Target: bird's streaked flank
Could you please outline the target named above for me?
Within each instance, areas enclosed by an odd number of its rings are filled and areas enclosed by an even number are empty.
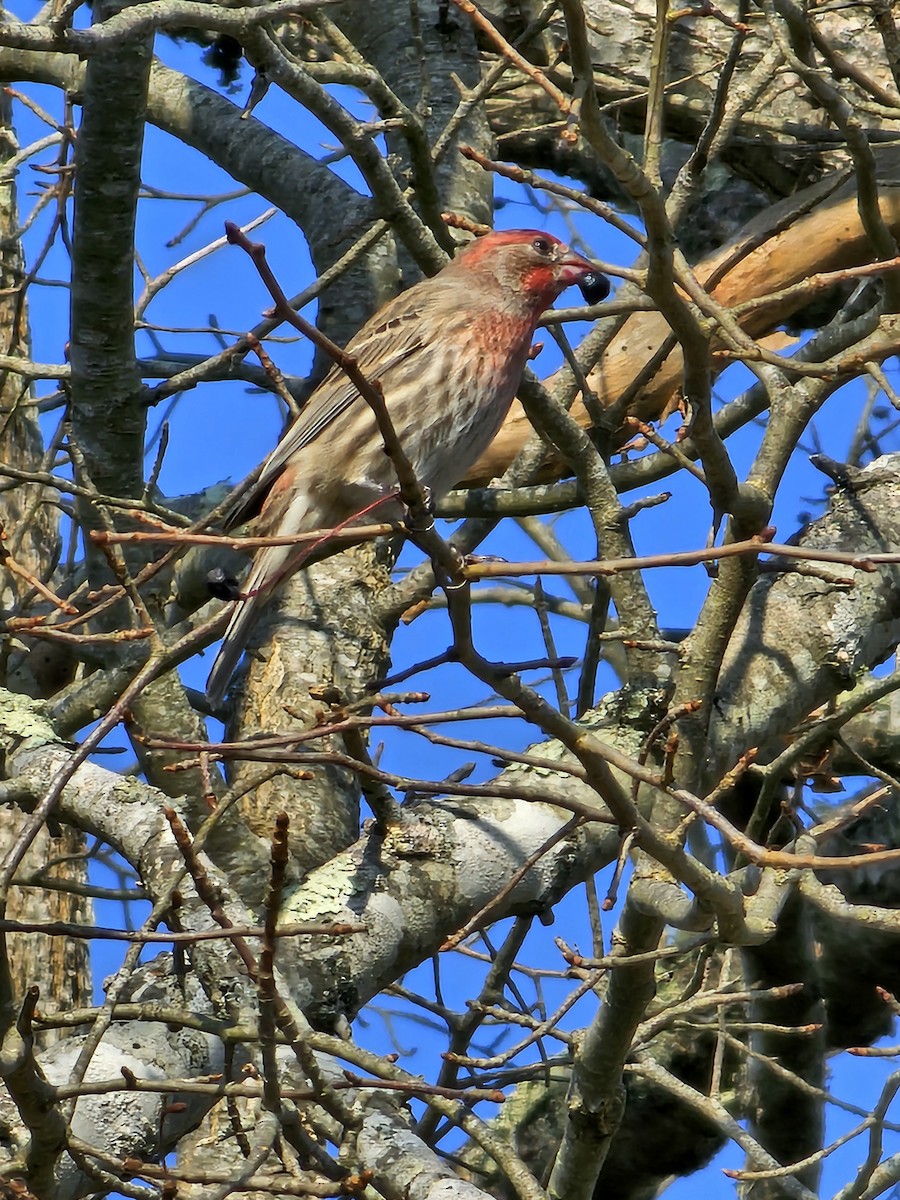
[[[533,229],[492,233],[469,244],[433,278],[423,280],[382,307],[346,345],[366,378],[380,384],[393,426],[420,482],[438,498],[465,476],[499,431],[520,382],[540,316],[568,286],[598,277],[597,266],[551,235]],[[293,535],[339,525],[397,489],[396,473],[387,455],[372,411],[341,368],[334,366],[264,464],[256,484],[227,522],[230,529],[259,512],[258,528],[261,535]],[[255,557],[206,685],[210,702],[220,704],[258,614],[274,588],[305,561],[304,551],[291,546],[262,548]],[[388,501],[371,514],[378,521],[397,515]]]

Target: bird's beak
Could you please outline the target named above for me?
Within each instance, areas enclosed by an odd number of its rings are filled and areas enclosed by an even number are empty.
[[[557,278],[567,287],[574,284],[581,284],[588,276],[601,274],[598,266],[594,263],[567,247],[560,247],[560,254],[557,264]]]
[[[603,274],[598,265],[578,254],[567,247],[562,247],[560,253],[558,268],[558,278],[563,287],[577,285],[581,290],[586,303],[593,305],[605,299],[611,290],[608,278]]]

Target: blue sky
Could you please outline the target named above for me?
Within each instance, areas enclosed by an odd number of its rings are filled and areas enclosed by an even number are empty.
[[[195,390],[150,414],[151,436],[164,414],[170,422],[170,441],[159,483],[166,494],[188,493],[223,479],[237,481],[264,457],[278,436],[283,418],[276,401],[239,383],[222,383]],[[270,301],[248,259],[236,248],[224,247],[184,273],[153,302],[147,316],[160,324],[190,329],[210,322],[239,333],[254,325]],[[141,200],[138,249],[146,269],[154,275],[222,235],[223,220],[248,221],[269,207],[260,197],[250,196],[218,207],[201,218],[177,246],[166,245],[198,211],[198,201]],[[678,476],[647,489],[649,494],[672,488],[670,502],[641,512],[631,525],[637,553],[697,548],[706,542],[711,516],[706,492],[695,478]],[[223,172],[167,135],[151,128],[146,135],[144,182],[164,190],[199,194],[231,191],[235,185]],[[30,290],[34,358],[61,363],[68,329],[68,295],[57,283],[69,277],[65,252],[57,245],[40,271],[44,281]],[[526,608],[475,607],[475,628],[480,649],[496,659],[541,654],[536,615]],[[709,584],[703,567],[649,571],[646,582],[664,628],[687,628],[694,622]],[[773,516],[781,541],[794,532],[804,513],[820,511],[824,479],[807,461],[812,435],[792,463]],[[310,260],[302,234],[279,214],[253,235],[271,246],[270,257],[288,294],[299,291],[311,278]],[[831,398],[815,424],[815,437],[822,450],[837,460],[844,458],[865,397],[863,386],[854,383]],[[426,756],[414,734],[385,733],[384,764],[441,778],[469,755],[430,747]],[[327,154],[332,136],[272,89],[255,114],[314,153]],[[555,926],[537,931],[530,952],[535,962],[561,966],[552,938],[560,931],[587,952],[591,945],[582,892],[577,890],[559,906]],[[451,640],[444,613],[436,611],[399,630],[394,643],[395,669],[433,654]],[[892,1068],[890,1060],[872,1062],[842,1056],[833,1063],[833,1087],[867,1107]],[[416,677],[415,686],[431,692],[441,707],[482,701],[485,689],[456,666],[446,666]],[[634,244],[595,217],[579,213],[571,218],[583,243],[602,259],[628,266],[637,254]],[[565,237],[569,231],[558,214],[537,217],[528,195],[501,181],[497,222],[502,227],[539,224]],[[513,560],[543,557],[520,529],[507,521],[481,549]],[[592,533],[583,513],[570,513],[554,521],[556,531],[575,558],[593,557]],[[433,1074],[435,1041],[420,1025],[399,1025],[404,1043],[417,1048],[402,1065]],[[721,1165],[740,1166],[741,1154],[732,1147],[702,1178],[703,1192],[712,1200],[735,1195],[734,1185],[720,1174]],[[865,1155],[858,1140],[827,1163],[823,1194],[830,1194]],[[746,473],[761,439],[762,426],[750,425],[728,443],[740,477]],[[283,371],[301,375],[311,359],[309,347],[292,338],[270,347]],[[219,348],[213,334],[158,333],[167,352],[211,352]],[[213,84],[213,74],[198,67],[196,49],[161,40],[158,51],[170,63]],[[561,618],[551,618],[559,652],[582,655],[584,626]],[[525,724],[508,721],[490,733],[511,747],[522,747],[537,737]],[[744,367],[733,367],[718,384],[722,403],[752,381]],[[21,145],[46,132],[33,115],[17,104],[16,114]],[[376,1017],[358,1031],[361,1042],[382,1049],[387,1046],[385,1021]],[[473,990],[471,978],[453,963],[444,980],[460,1001]],[[26,211],[42,178],[25,166],[20,173],[21,209]],[[49,110],[59,115],[60,99],[49,87],[23,88]],[[559,360],[555,345],[546,337],[547,348],[534,365],[539,374],[548,374]],[[201,687],[211,656],[185,667],[185,681]],[[30,230],[27,241],[32,253],[40,246],[48,224],[46,215]],[[696,1194],[697,1178],[676,1183],[668,1194],[679,1200]],[[585,1000],[571,1013],[570,1027],[591,1019],[593,1000]],[[98,978],[112,969],[114,950],[96,952]],[[547,982],[547,1004],[552,1009],[569,982]],[[406,982],[428,988],[431,964],[425,964]],[[361,187],[356,169],[346,160],[334,168]],[[486,758],[473,778],[489,778],[496,770]],[[101,921],[112,923],[122,915],[98,905]],[[567,594],[566,583],[548,579],[546,590]],[[616,685],[611,671],[604,670],[600,689]],[[140,353],[150,353],[151,338],[139,335]],[[674,418],[663,432],[672,437],[678,422]],[[832,1117],[835,1132],[846,1118]],[[561,302],[577,303],[577,293]],[[47,152],[35,161],[52,161]]]

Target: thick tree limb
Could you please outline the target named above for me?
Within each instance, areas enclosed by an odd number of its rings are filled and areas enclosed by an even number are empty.
[[[853,184],[841,178],[826,180],[772,207],[745,227],[732,242],[694,267],[694,272],[718,303],[732,308],[758,299],[760,303],[737,314],[741,327],[758,339],[783,323],[811,298],[802,290],[778,295],[818,272],[847,269],[871,262],[871,249],[858,212]],[[587,380],[607,408],[617,402],[671,338],[671,330],[659,313],[637,312],[626,320]],[[662,420],[672,410],[683,375],[682,354],[674,345],[651,380],[641,386],[628,412],[646,421]],[[502,473],[530,436],[531,426],[517,402],[493,444],[467,477],[466,484],[484,484]],[[891,230],[900,231],[900,192],[893,153],[885,152],[880,158],[886,183],[881,187],[880,209]],[[582,402],[577,399],[570,412],[585,429],[593,424]],[[559,475],[559,464],[547,465],[545,479]],[[719,372],[731,361],[714,359],[714,368]]]

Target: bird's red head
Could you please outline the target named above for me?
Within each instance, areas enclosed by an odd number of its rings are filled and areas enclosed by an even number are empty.
[[[506,231],[495,231],[468,244],[457,256],[456,261],[468,271],[488,269],[511,286],[516,287],[538,307],[542,309],[550,305],[563,290],[597,273],[597,265],[572,250],[554,235],[536,229],[522,229]]]

